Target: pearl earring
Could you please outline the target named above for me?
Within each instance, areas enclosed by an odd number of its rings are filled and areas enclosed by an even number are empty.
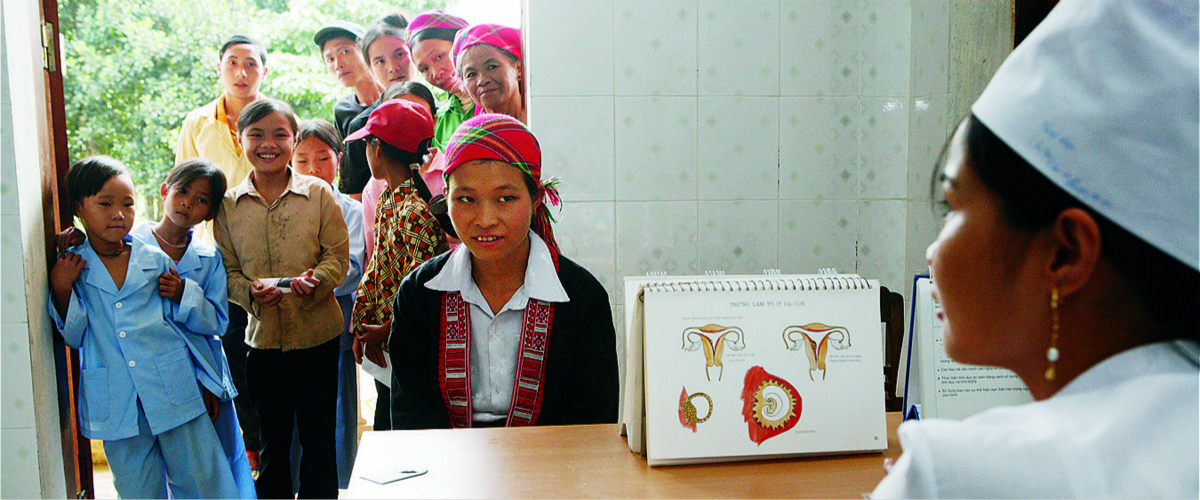
[[[1050,345],[1046,352],[1046,357],[1049,364],[1044,374],[1046,381],[1054,381],[1056,376],[1055,368],[1055,364],[1059,357],[1059,352],[1057,348],[1057,342],[1059,331],[1059,295],[1056,287],[1051,290],[1052,327]]]

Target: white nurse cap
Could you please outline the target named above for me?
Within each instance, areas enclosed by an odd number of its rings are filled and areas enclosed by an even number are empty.
[[[1196,0],[1068,0],[1060,3],[1003,63],[972,109],[976,117],[1016,152],[1064,190],[1125,229],[1195,269],[1200,269],[1200,123],[1200,50]]]

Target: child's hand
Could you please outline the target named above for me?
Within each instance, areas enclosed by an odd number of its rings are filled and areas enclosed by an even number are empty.
[[[311,294],[319,282],[314,276],[314,270],[310,268],[296,279],[291,280],[289,286],[292,292],[299,296],[305,296]]]
[[[392,323],[391,318],[382,325],[366,324],[361,324],[356,336],[367,344],[382,344],[387,342],[389,337]]]
[[[281,301],[284,294],[274,287],[268,287],[263,285],[260,281],[256,280],[251,283],[250,292],[254,301],[258,302],[261,306],[275,306]]]
[[[73,284],[76,280],[81,272],[86,262],[80,255],[68,252],[60,256],[55,262],[50,273],[50,279],[52,291],[55,295],[56,299],[61,298],[65,299],[64,304],[69,298]]]
[[[386,355],[383,351],[383,344],[387,342],[389,337],[392,323],[390,319],[382,325],[362,324],[356,334],[355,342],[362,345],[356,353],[356,359],[361,364],[363,356],[382,367],[387,367]]]
[[[220,400],[213,394],[201,385],[201,387],[203,398],[207,412],[211,420],[215,422],[220,414]]]
[[[387,355],[382,348],[382,344],[364,344],[364,356],[369,360],[381,367],[385,368],[388,366],[387,359]]]
[[[170,268],[169,271],[162,274],[159,279],[159,286],[160,296],[168,298],[176,303],[180,303],[184,292],[184,283],[177,271],[173,268]]]
[[[64,251],[72,247],[80,245],[86,241],[86,234],[81,230],[75,227],[69,227],[56,235],[56,240],[58,251]]]
[[[352,351],[355,357],[356,363],[362,364],[363,356],[363,345],[361,340],[356,336],[352,341]]]

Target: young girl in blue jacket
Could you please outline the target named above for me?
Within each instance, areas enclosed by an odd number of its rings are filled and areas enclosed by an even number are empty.
[[[233,384],[221,337],[228,325],[227,279],[221,255],[214,246],[192,237],[194,226],[215,219],[227,183],[225,175],[217,165],[204,158],[188,158],[177,164],[160,187],[164,211],[160,222],[137,224],[131,233],[134,238],[160,249],[174,261],[173,269],[159,278],[159,294],[171,300],[173,314],[189,329],[193,326],[199,331],[216,332],[215,335],[184,335],[197,366],[196,375],[205,388],[219,399],[219,409],[213,422],[238,488],[240,498],[256,498],[254,484],[233,400],[237,393]]]
[[[50,271],[51,290],[48,311],[68,345],[80,350],[82,371],[78,399],[81,431],[86,438],[102,440],[118,494],[125,498],[203,498],[236,498],[239,491],[207,408],[216,408],[218,397],[197,382],[202,363],[195,362],[192,346],[203,345],[206,338],[224,331],[219,321],[210,321],[192,309],[159,294],[160,277],[172,274],[172,259],[156,247],[129,236],[135,218],[133,179],[124,166],[112,158],[97,155],[73,163],[66,178],[70,207],[83,224],[87,241],[61,254]]]

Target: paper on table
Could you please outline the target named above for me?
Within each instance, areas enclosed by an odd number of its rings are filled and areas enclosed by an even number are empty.
[[[360,475],[362,478],[377,484],[386,484],[397,481],[423,475],[427,473],[427,469],[421,468],[390,467],[388,468],[374,471]]]

